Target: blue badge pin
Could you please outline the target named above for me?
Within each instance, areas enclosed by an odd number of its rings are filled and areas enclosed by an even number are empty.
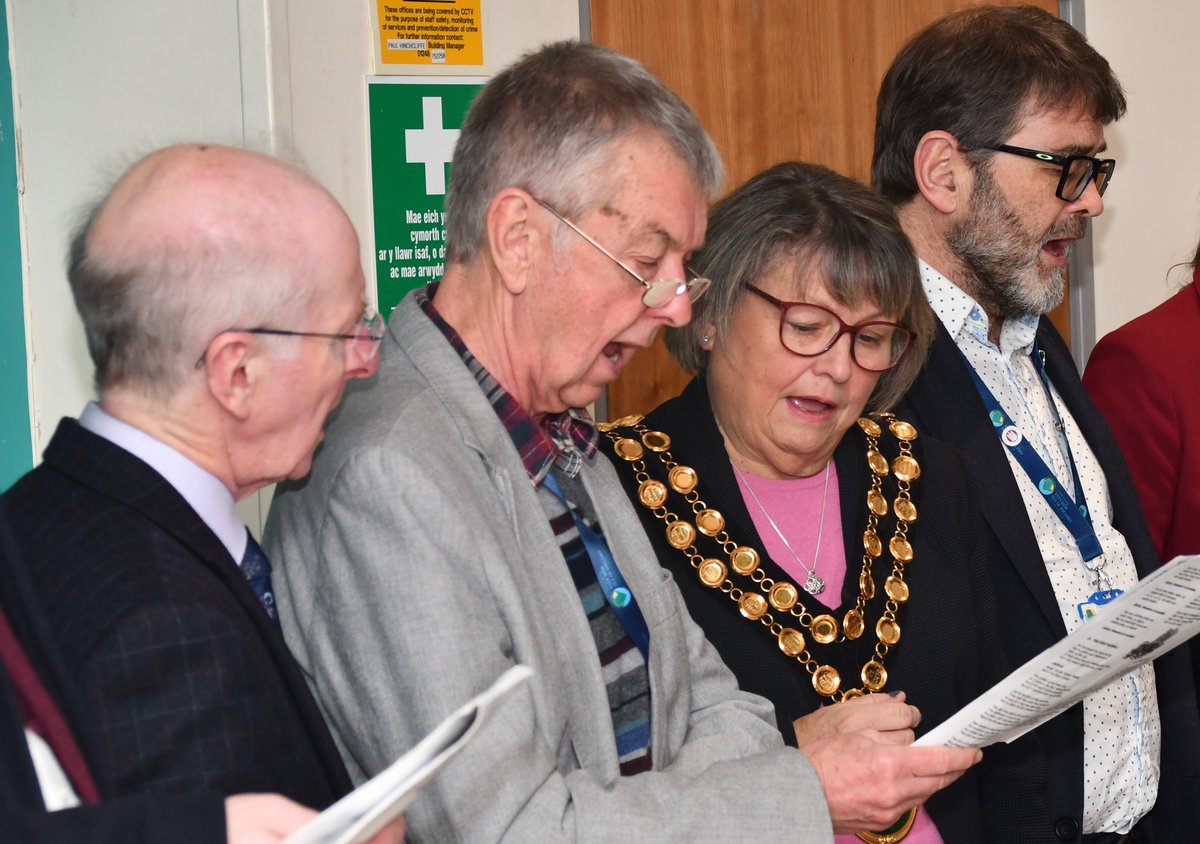
[[[995,427],[999,427],[1003,425],[1005,421],[1002,411],[994,408],[989,415],[992,423]]]
[[[1038,487],[1039,491],[1044,495],[1049,496],[1054,492],[1056,487],[1054,479],[1050,477],[1045,477],[1039,482]]]
[[[632,599],[632,595],[628,589],[624,587],[617,587],[612,592],[611,596],[612,604],[619,608],[623,608],[629,604]]]

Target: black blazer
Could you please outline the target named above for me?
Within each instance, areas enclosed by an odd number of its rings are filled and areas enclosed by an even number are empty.
[[[913,446],[923,472],[913,489],[919,516],[908,533],[916,554],[904,573],[912,596],[898,616],[903,636],[884,661],[889,677],[886,690],[902,690],[923,715],[919,734],[939,724],[1007,674],[1007,664],[999,646],[995,606],[984,562],[984,530],[960,459],[951,448],[920,435]],[[772,700],[784,741],[796,745],[792,722],[827,701],[814,692],[808,672],[797,661],[784,659],[768,630],[741,617],[729,596],[704,586],[684,554],[667,544],[663,522],[637,501],[637,482],[631,465],[607,448],[663,565],[673,573],[691,613],[740,682],[740,687]],[[1033,816],[1044,817],[1044,766],[1035,743],[1019,742],[1012,747],[988,748],[984,763],[928,801],[927,809],[946,842],[1017,841]],[[678,396],[647,415],[646,426],[669,434],[673,459],[698,471],[700,498],[724,514],[732,540],[762,550],[762,543],[744,503],[708,399],[706,382],[698,377]],[[856,597],[869,484],[865,437],[856,424],[847,432],[835,453],[847,571],[841,596],[800,594],[802,601],[814,615],[830,611],[839,621]],[[870,627],[850,648],[837,648],[835,664],[847,689],[862,684],[858,674],[878,641]],[[878,618],[891,559],[886,554],[873,565],[877,596],[869,605],[868,625]],[[764,553],[763,569],[774,580],[793,580]],[[702,539],[697,546],[706,557],[727,558],[713,540]],[[895,528],[890,511],[877,528],[885,544]],[[652,476],[665,481],[665,474],[652,455],[646,454]],[[895,441],[886,433],[880,443],[889,458],[896,454]],[[669,508],[683,516],[682,500],[673,493]],[[824,648],[813,653],[821,661],[831,652]]]
[[[308,806],[325,807],[351,788],[335,745],[295,661],[229,553],[174,488],[140,459],[64,418],[39,465],[3,495],[16,537],[68,673],[73,677],[89,720],[86,739],[102,795],[109,797],[149,791],[238,793],[276,791]]]
[[[0,821],[4,840],[18,844],[57,841],[74,841],[90,844],[130,844],[137,842],[177,841],[183,844],[214,844],[225,841],[224,802],[216,795],[132,797],[92,807],[46,813],[29,753],[19,701],[6,673],[0,663]],[[57,708],[75,732],[81,723],[69,682],[55,654],[51,639],[28,581],[27,573],[18,556],[6,515],[0,505],[0,605],[19,642]]]
[[[924,431],[958,447],[974,480],[987,526],[988,566],[1004,621],[1002,641],[1011,663],[1016,667],[1049,647],[1067,633],[1015,478],[969,373],[965,360],[939,320],[929,360],[896,412]],[[1187,648],[1179,648],[1155,662],[1158,699],[1163,732],[1160,785],[1157,803],[1149,818],[1156,841],[1192,840],[1200,824],[1200,719]],[[1114,513],[1113,523],[1129,543],[1139,574],[1144,576],[1159,564],[1126,463],[1109,429],[1086,394],[1065,343],[1049,321],[1041,319],[1036,340],[1046,355],[1046,372],[1104,470]],[[1079,841],[1083,804],[1083,720],[1081,703],[1036,730],[1048,753],[1048,799],[1052,828],[1044,831],[1048,841]]]

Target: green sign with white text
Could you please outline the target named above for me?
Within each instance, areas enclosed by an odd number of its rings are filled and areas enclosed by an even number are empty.
[[[375,265],[379,310],[386,318],[408,291],[441,278],[444,272],[444,200],[453,149],[467,109],[486,80],[478,77],[405,77],[390,76],[368,78],[371,185]]]

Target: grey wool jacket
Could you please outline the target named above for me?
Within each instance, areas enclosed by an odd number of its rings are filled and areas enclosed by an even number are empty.
[[[525,663],[537,673],[426,787],[407,813],[411,841],[731,841],[748,835],[808,842],[831,841],[831,827],[819,780],[802,754],[782,744],[770,703],[739,690],[734,678],[688,615],[676,585],[657,559],[609,463],[598,453],[579,472],[618,564],[649,626],[653,771],[621,778],[608,700],[593,637],[562,553],[512,441],[469,370],[410,294],[393,313],[383,345],[378,376],[350,394],[331,422],[309,479],[284,490],[273,503],[265,544],[271,559],[286,639],[306,673],[356,782],[380,771],[468,698],[485,688],[510,664]]]

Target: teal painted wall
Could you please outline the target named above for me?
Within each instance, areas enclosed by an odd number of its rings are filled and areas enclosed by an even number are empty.
[[[9,48],[6,14],[0,7],[0,146],[0,489],[5,489],[22,474],[32,467],[32,455],[24,315],[21,249],[17,184],[16,149],[13,114],[11,69],[8,62]]]

